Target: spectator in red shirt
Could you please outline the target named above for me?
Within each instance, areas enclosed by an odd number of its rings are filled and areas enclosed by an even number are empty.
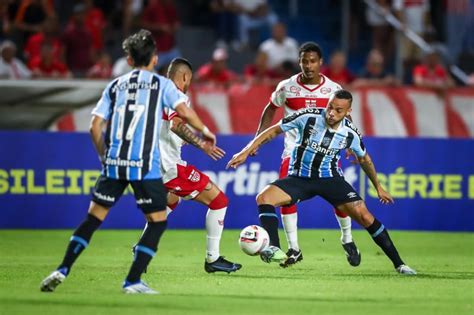
[[[92,39],[92,48],[97,52],[102,51],[104,47],[103,31],[106,26],[106,21],[103,13],[101,9],[94,7],[93,0],[84,0],[85,8],[85,15],[84,22],[85,26],[89,31],[91,35]]]
[[[415,86],[429,88],[434,90],[439,93],[443,93],[447,88],[454,86],[454,82],[447,72],[443,66],[440,61],[439,55],[435,52],[431,52],[426,55],[424,59],[424,63],[418,65],[414,68],[412,73],[413,79]]]
[[[179,21],[175,5],[172,0],[149,0],[148,4],[143,11],[142,20],[142,27],[151,31],[156,42],[157,49],[159,58],[157,67],[160,68],[166,67],[171,61],[173,59],[180,56],[180,53],[176,46],[175,35],[179,27]]]
[[[246,65],[244,69],[244,73],[245,81],[251,83],[277,84],[280,78],[276,72],[272,70],[268,67],[268,57],[267,52],[259,51],[256,56],[255,60],[253,64]]]
[[[41,52],[40,57],[37,57],[29,62],[29,67],[33,73],[33,76],[37,78],[68,78],[72,77],[71,73],[68,69],[66,65],[59,60],[55,58],[53,46],[48,43],[44,43],[41,48]]]
[[[216,48],[213,53],[211,62],[208,63],[200,67],[197,72],[197,80],[201,82],[208,82],[220,85],[228,86],[229,83],[237,78],[236,74],[227,68],[227,63],[228,55],[226,50],[222,48]]]
[[[88,79],[89,78],[100,79],[106,79],[111,78],[112,72],[112,68],[111,59],[110,55],[105,52],[102,52],[98,60],[89,70],[87,74]]]
[[[329,64],[328,66],[322,69],[321,73],[328,77],[332,80],[343,86],[346,86],[356,79],[355,77],[346,66],[347,62],[346,55],[341,51],[336,51],[331,54]]]
[[[48,17],[43,23],[41,27],[41,31],[31,36],[28,40],[26,45],[24,49],[24,53],[25,57],[28,62],[32,60],[40,57],[42,44],[46,43],[52,46],[54,56],[61,61],[63,57],[64,47],[58,34],[58,22],[56,17]]]
[[[85,14],[85,7],[83,4],[79,4],[74,7],[74,13],[65,31],[62,36],[62,40],[65,46],[65,52],[66,62],[68,66],[77,77],[84,77],[89,68],[92,66],[94,58],[94,52],[92,46],[92,36],[89,30],[85,26],[84,22]]]

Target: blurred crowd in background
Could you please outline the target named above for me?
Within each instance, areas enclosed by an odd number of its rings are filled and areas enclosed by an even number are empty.
[[[179,0],[1,0],[0,5],[0,79],[73,78],[110,79],[130,70],[120,46],[126,36],[141,28],[151,30],[157,42],[159,59],[158,72],[165,73],[167,64],[175,57],[182,56],[189,59],[195,67],[195,81],[226,87],[232,82],[241,81],[256,83],[275,84],[280,80],[299,72],[298,49],[302,42],[310,40],[318,42],[325,53],[322,73],[344,86],[385,86],[412,84],[440,90],[462,84],[450,75],[447,65],[456,64],[469,75],[474,72],[474,0],[379,0],[375,1],[387,12],[393,13],[403,24],[437,48],[432,52],[424,53],[413,43],[397,33],[383,17],[367,7],[363,0],[349,0],[348,18],[349,32],[345,50],[341,44],[341,25],[343,0],[302,1],[298,0],[197,0],[193,1]],[[403,61],[403,75],[395,76],[395,57]],[[206,60],[196,56],[205,54]]]

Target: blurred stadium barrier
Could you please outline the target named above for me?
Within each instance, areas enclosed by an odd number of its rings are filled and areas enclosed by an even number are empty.
[[[351,90],[354,94],[353,119],[364,135],[388,137],[425,137],[448,138],[454,137],[469,138],[474,137],[474,89],[458,88],[448,90],[443,96],[429,90],[407,87],[394,87],[392,88],[367,88]],[[0,129],[46,129],[68,131],[87,131],[89,127],[90,113],[107,82],[103,81],[0,81]],[[193,105],[209,127],[221,134],[253,134],[256,130],[261,113],[275,87],[263,85],[233,84],[228,90],[195,85],[190,94]]]

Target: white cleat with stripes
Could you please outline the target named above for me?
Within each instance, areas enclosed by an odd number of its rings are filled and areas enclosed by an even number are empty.
[[[406,275],[416,275],[417,273],[416,271],[408,266],[403,264],[396,268],[396,270],[399,274]]]
[[[139,283],[125,285],[122,290],[124,293],[129,294],[159,294],[159,292],[152,289],[145,283],[143,282],[137,282]]]

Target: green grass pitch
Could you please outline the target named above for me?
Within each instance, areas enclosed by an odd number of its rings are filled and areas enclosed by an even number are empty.
[[[405,262],[420,272],[417,277],[403,277],[395,273],[389,261],[364,231],[354,231],[355,239],[362,253],[362,265],[354,269],[347,263],[339,242],[339,232],[335,230],[300,230],[300,240],[305,259],[293,268],[282,269],[275,264],[265,264],[257,257],[246,256],[237,247],[238,230],[225,230],[220,251],[229,259],[242,263],[244,268],[234,274],[206,274],[203,268],[205,244],[205,230],[168,230],[163,237],[158,253],[144,278],[152,288],[159,290],[162,294],[151,296],[123,295],[120,290],[132,258],[130,248],[139,236],[140,231],[130,230],[120,231],[100,230],[77,262],[68,278],[54,293],[39,292],[40,281],[52,271],[61,260],[71,231],[2,230],[0,234],[0,314],[64,314],[68,315],[79,314],[191,314],[342,314],[347,315],[374,314],[474,314],[474,233],[390,232]]]

